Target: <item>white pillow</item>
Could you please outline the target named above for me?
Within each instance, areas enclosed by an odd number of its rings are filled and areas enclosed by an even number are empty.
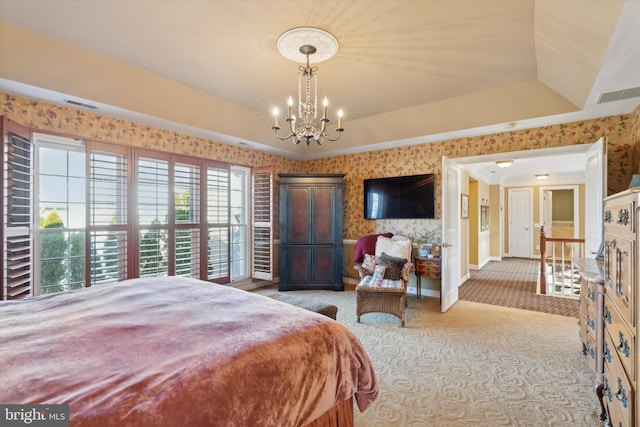
[[[389,256],[407,259],[407,261],[411,261],[412,241],[407,238],[404,240],[390,238],[383,236],[379,236],[376,241],[375,256],[380,257],[384,251]]]

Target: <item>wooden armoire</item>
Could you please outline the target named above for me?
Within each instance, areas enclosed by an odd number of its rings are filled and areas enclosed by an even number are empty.
[[[342,279],[343,247],[342,239],[343,229],[343,174],[279,174],[280,182],[280,278],[279,291],[307,289],[324,289],[340,291],[344,290]]]

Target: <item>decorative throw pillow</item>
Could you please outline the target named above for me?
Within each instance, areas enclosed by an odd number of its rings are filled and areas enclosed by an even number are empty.
[[[399,280],[403,279],[402,272],[404,266],[408,261],[407,259],[390,256],[383,252],[380,257],[380,264],[386,267],[384,275],[385,279],[395,280]]]
[[[411,257],[412,245],[411,239],[397,240],[395,235],[394,238],[388,238],[383,236],[379,236],[377,240],[376,245],[375,255],[379,257],[384,252],[391,256],[408,259]]]
[[[377,265],[374,270],[373,277],[374,280],[380,280],[384,279],[385,273],[387,267],[383,265]]]
[[[369,254],[365,254],[364,259],[361,265],[361,267],[365,270],[368,275],[372,275],[374,272],[375,268],[378,263],[378,259],[373,255]]]

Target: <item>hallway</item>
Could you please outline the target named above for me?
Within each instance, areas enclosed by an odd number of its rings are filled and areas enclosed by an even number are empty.
[[[492,261],[480,270],[472,270],[469,279],[459,287],[459,299],[494,305],[516,308],[577,318],[579,314],[579,300],[536,294],[536,288],[539,265],[538,261],[534,259],[516,258],[506,258],[501,261]]]

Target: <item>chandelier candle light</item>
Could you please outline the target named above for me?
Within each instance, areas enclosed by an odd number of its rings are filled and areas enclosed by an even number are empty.
[[[315,28],[301,27],[287,31],[279,39],[277,45],[278,49],[282,55],[291,60],[298,62],[306,61],[306,66],[299,66],[298,79],[298,119],[293,112],[294,108],[293,98],[289,96],[286,121],[289,128],[289,135],[281,136],[277,133],[280,129],[279,120],[280,111],[277,107],[273,109],[274,121],[272,128],[279,139],[284,140],[291,138],[296,145],[304,140],[307,148],[314,139],[319,146],[324,140],[337,141],[344,130],[343,125],[343,110],[338,110],[337,135],[334,139],[325,134],[327,125],[330,121],[328,114],[328,101],[326,96],[323,101],[323,114],[319,124],[316,123],[318,112],[317,79],[318,81],[317,67],[310,67],[310,55],[317,55],[314,62],[321,62],[334,56],[338,48],[338,43],[334,36],[323,30]]]

